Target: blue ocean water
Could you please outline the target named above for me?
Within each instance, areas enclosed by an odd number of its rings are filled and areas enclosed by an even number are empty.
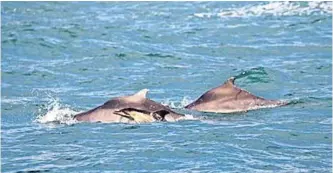
[[[332,162],[332,2],[2,2],[1,11],[1,172],[175,172],[331,172]],[[70,119],[73,114],[93,108],[113,97],[132,94],[144,88],[150,89],[149,97],[187,115],[187,120],[172,123],[132,124],[75,123]],[[291,102],[289,106],[233,114],[193,113],[182,108],[208,90],[221,84],[231,76],[238,76],[236,84],[256,95],[271,99],[281,99]]]

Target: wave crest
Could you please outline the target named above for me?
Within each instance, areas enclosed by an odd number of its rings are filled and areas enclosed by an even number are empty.
[[[262,3],[254,5],[249,5],[242,7],[235,7],[223,9],[218,13],[195,13],[194,16],[202,18],[207,17],[207,18],[214,17],[220,17],[224,18],[233,17],[247,17],[270,16],[289,16],[316,15],[325,14],[332,15],[332,2],[320,2],[320,1],[304,3],[298,2],[289,2],[285,1],[283,2],[276,2]]]

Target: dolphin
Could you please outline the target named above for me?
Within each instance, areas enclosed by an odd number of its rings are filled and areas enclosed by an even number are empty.
[[[202,95],[196,100],[185,107],[187,109],[199,111],[203,112],[226,113],[244,112],[257,109],[264,108],[282,106],[287,104],[287,102],[275,100],[268,100],[254,95],[249,92],[238,87],[234,85],[235,77],[230,77],[225,83],[221,85],[206,92]]]
[[[95,108],[82,113],[80,113],[74,116],[74,119],[78,121],[89,122],[117,123],[129,123],[133,124],[140,123],[147,123],[159,121],[168,121],[173,122],[178,120],[184,117],[184,114],[179,114],[175,112],[168,107],[161,104],[153,101],[145,97],[147,96],[148,89],[144,89],[132,95],[113,98],[109,100],[102,105]]]

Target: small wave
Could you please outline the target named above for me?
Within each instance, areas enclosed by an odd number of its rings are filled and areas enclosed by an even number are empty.
[[[31,97],[11,97],[9,98],[5,96],[2,98],[1,99],[1,103],[4,104],[4,103],[9,104],[18,104],[23,105],[27,103],[28,102],[34,101],[33,100],[33,98]]]
[[[192,67],[190,66],[192,65],[184,65],[178,64],[180,65],[174,64],[165,64],[157,63],[156,65],[162,68],[169,69],[184,69]]]
[[[52,123],[65,124],[69,125],[77,123],[77,121],[73,119],[73,116],[78,113],[80,113],[74,110],[73,110],[67,106],[61,104],[59,100],[59,99],[52,98],[47,105],[46,108],[41,108],[37,111],[39,112],[37,117],[35,121],[36,122],[44,124]],[[46,109],[46,113],[43,113],[41,112],[45,112]]]
[[[333,121],[332,122],[332,118],[328,118],[326,119],[325,119],[319,122],[320,124],[327,125],[331,125]]]
[[[210,12],[202,13],[198,13],[192,14],[196,17],[203,18],[220,17],[224,18],[233,17],[247,17],[270,16],[286,16],[319,15],[325,14],[332,15],[332,2],[320,2],[320,1],[304,3],[296,2],[284,2],[276,2],[262,3],[254,5],[249,5],[242,7],[235,7],[223,9],[218,13],[208,13]]]

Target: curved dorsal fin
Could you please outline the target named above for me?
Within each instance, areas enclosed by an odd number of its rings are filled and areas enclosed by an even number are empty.
[[[224,85],[228,85],[233,86],[234,84],[234,82],[236,78],[234,77],[230,77],[224,84]]]
[[[146,96],[149,90],[147,89],[143,89],[141,90],[133,95],[133,96],[142,98],[146,98]]]

